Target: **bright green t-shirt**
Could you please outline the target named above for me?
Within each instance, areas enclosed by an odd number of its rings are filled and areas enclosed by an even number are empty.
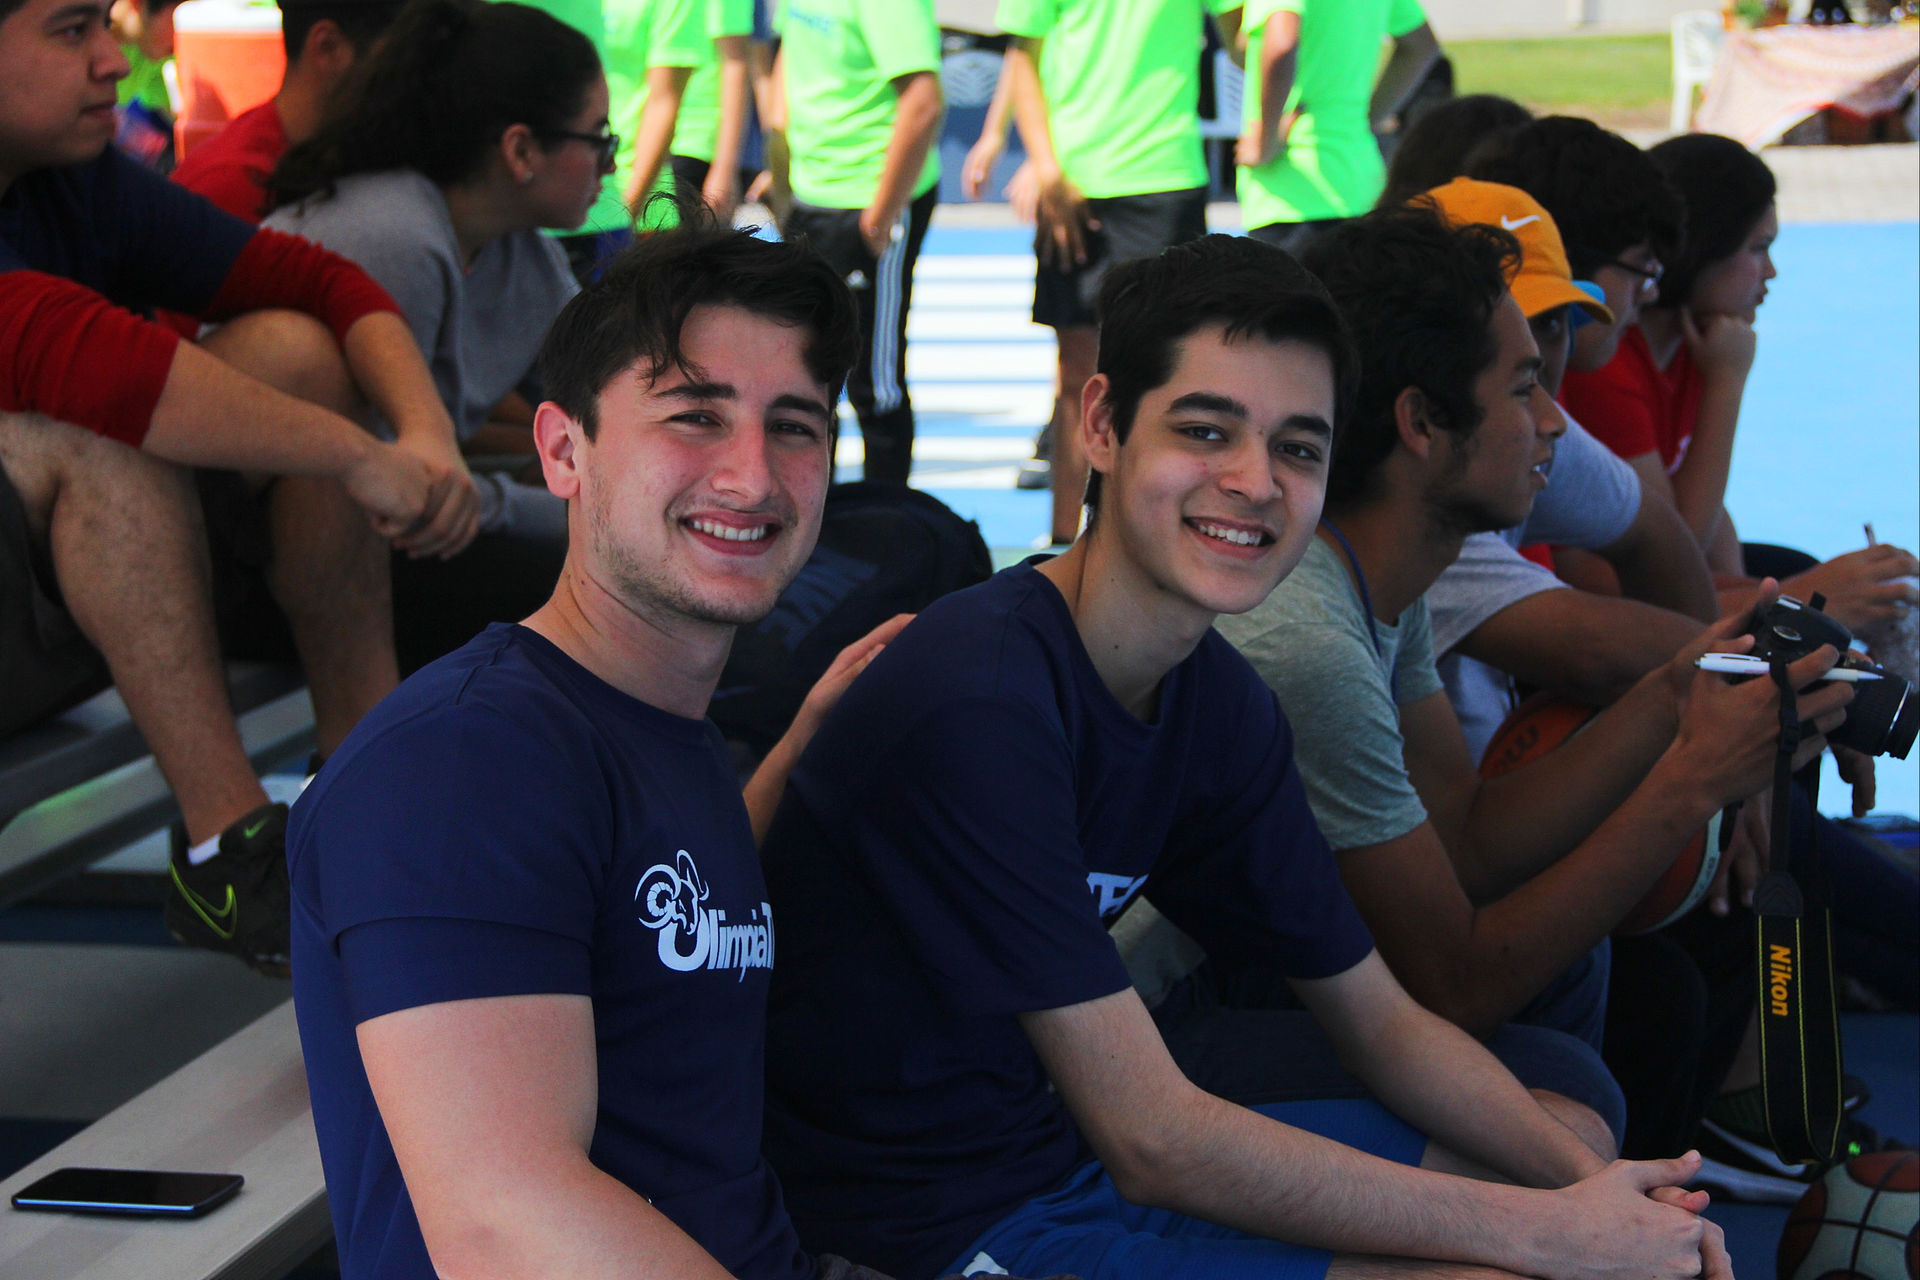
[[[170,99],[165,80],[164,68],[171,59],[150,60],[134,45],[124,45],[120,48],[130,64],[129,74],[117,84],[117,102],[124,107],[136,101],[169,121],[173,116]]]
[[[524,0],[532,7],[537,8],[585,35],[592,41],[609,84],[611,102],[619,101],[614,90],[615,73],[606,38],[606,24],[600,0]],[[557,231],[561,235],[612,231],[630,227],[631,223],[620,197],[620,189],[615,178],[607,178],[579,231]],[[617,115],[610,113],[610,129],[623,135],[627,132],[620,127]]]
[[[720,93],[719,58],[713,40],[725,37],[752,35],[754,14],[753,0],[703,0],[708,39],[706,60],[695,68],[684,91],[671,153],[711,162],[716,148],[719,123]]]
[[[1368,211],[1384,187],[1385,168],[1367,116],[1385,39],[1408,34],[1427,20],[1418,0],[1248,0],[1243,21],[1248,50],[1244,100],[1245,118],[1250,126],[1258,121],[1260,96],[1259,43],[1266,24],[1275,12],[1297,13],[1301,21],[1294,86],[1286,107],[1299,112],[1282,155],[1258,169],[1238,169],[1238,193],[1246,228],[1354,216]]]
[[[647,96],[646,72],[653,67],[697,67],[713,57],[712,43],[705,30],[702,0],[606,0],[606,41],[612,127],[623,139],[610,185],[615,192],[623,191],[632,171],[636,135]],[[670,169],[663,159],[654,192],[673,190]],[[655,210],[646,220],[649,227],[667,226],[675,220]]]
[[[1199,67],[1204,48],[1204,13],[1238,8],[1241,0],[999,0],[996,24],[1010,35],[1044,39],[1039,70],[1055,152],[1063,172],[1088,197],[1125,196],[1195,188],[1208,182],[1198,126]]]
[[[780,21],[784,59],[792,190],[799,201],[824,208],[865,209],[877,192],[897,111],[897,96],[890,81],[917,72],[939,72],[940,42],[931,0],[786,0]],[[914,193],[916,198],[938,182],[940,170],[937,145],[931,149]]]

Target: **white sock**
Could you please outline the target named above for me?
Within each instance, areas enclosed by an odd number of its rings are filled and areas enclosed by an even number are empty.
[[[200,865],[217,854],[220,836],[216,835],[190,847],[187,852],[187,859],[190,865]]]

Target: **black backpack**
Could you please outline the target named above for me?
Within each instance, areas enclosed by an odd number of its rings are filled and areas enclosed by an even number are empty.
[[[708,711],[746,768],[759,761],[789,727],[808,691],[842,649],[897,613],[916,613],[946,593],[987,580],[993,571],[990,553],[978,527],[929,494],[895,482],[864,480],[835,485],[828,492],[818,546],[767,618],[751,628],[740,628]]]

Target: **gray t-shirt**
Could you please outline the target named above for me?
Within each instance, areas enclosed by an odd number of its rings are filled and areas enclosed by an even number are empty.
[[[487,244],[469,265],[463,263],[445,202],[437,186],[416,171],[404,169],[350,176],[340,181],[333,196],[275,210],[262,225],[306,237],[356,262],[390,293],[407,319],[461,439],[467,439],[484,424],[491,409],[527,378],[548,327],[577,289],[561,248],[551,239],[531,230],[507,234]],[[376,422],[376,430],[390,439],[391,427]]]
[[[1428,591],[1436,665],[1476,761],[1513,704],[1512,682],[1505,673],[1453,651],[1475,628],[1507,607],[1543,591],[1567,588],[1552,572],[1519,554],[1517,547],[1538,542],[1593,549],[1609,545],[1627,532],[1638,512],[1642,491],[1633,469],[1570,419],[1568,431],[1558,444],[1547,487],[1538,497],[1528,521],[1520,527],[1468,536],[1455,563],[1447,568]]]
[[[1417,600],[1393,626],[1376,621],[1370,638],[1366,614],[1343,552],[1315,536],[1299,565],[1262,604],[1243,616],[1220,616],[1215,627],[1242,651],[1277,696],[1295,732],[1295,757],[1314,813],[1331,847],[1337,851],[1381,843],[1407,833],[1426,819],[1426,811],[1406,772],[1398,709],[1442,689],[1434,666],[1426,602]]]

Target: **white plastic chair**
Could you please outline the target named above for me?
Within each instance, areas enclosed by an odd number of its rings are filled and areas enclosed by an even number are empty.
[[[1671,30],[1673,93],[1670,127],[1676,134],[1690,129],[1695,89],[1704,89],[1712,75],[1724,37],[1723,18],[1717,10],[1693,10],[1680,13],[1673,18]]]

